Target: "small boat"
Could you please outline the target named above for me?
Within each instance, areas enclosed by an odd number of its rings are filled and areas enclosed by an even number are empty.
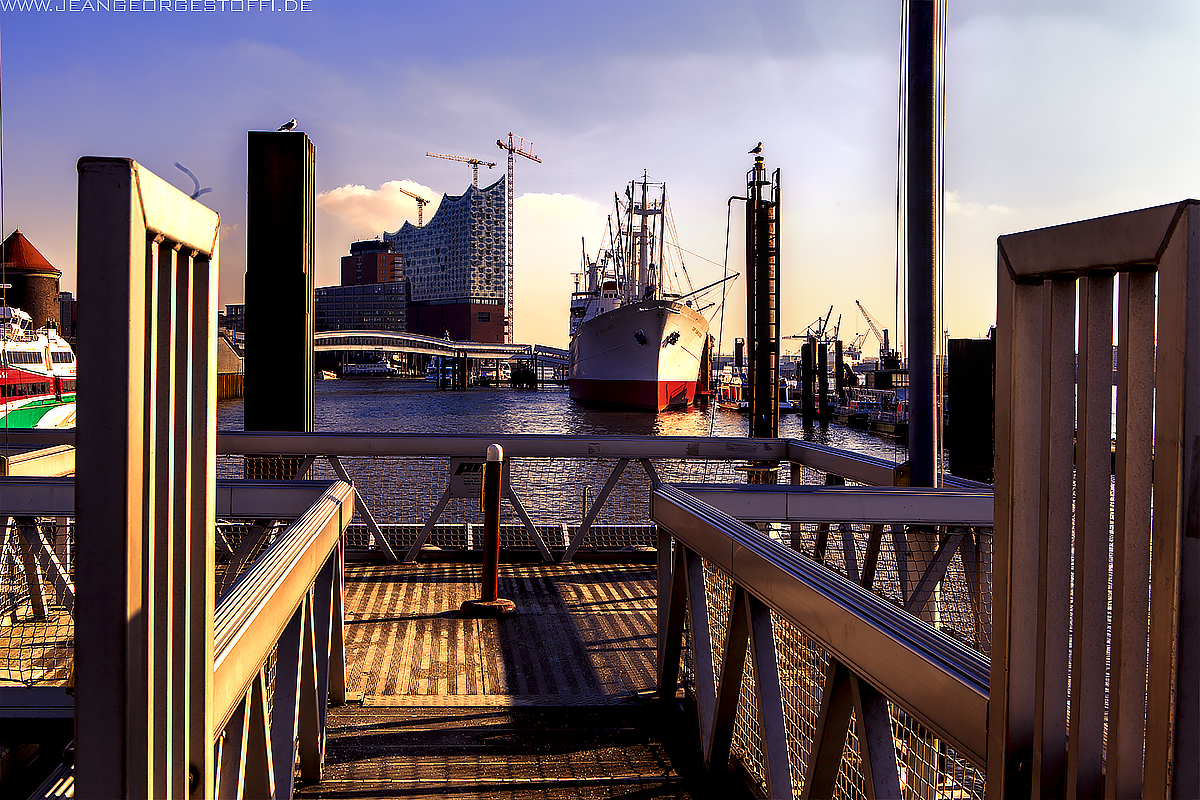
[[[397,375],[398,371],[384,359],[380,359],[377,363],[346,364],[342,367],[341,378],[366,378],[393,377]]]
[[[334,380],[338,378],[335,372],[328,370],[318,370],[315,375],[316,380]]]
[[[58,334],[57,328],[52,324],[36,331],[32,330],[32,318],[21,309],[0,305],[0,428],[74,428],[76,411],[76,359],[70,344]]]
[[[727,366],[717,375],[716,402],[719,409],[744,413],[749,411],[749,404],[744,395],[744,377],[741,372],[735,373],[731,366]]]
[[[747,379],[744,372],[734,372],[732,367],[726,366],[718,376],[716,400],[719,409],[744,413],[749,413],[749,402],[746,396]],[[799,404],[792,399],[797,386],[794,380],[780,379],[778,398],[780,414],[799,413],[801,409]]]

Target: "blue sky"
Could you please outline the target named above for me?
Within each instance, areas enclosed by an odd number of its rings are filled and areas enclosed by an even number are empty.
[[[896,102],[900,7],[894,0],[823,2],[366,2],[311,0],[309,12],[0,12],[0,66],[3,89],[5,235],[17,226],[64,272],[63,288],[74,289],[75,163],[83,155],[129,156],[183,188],[191,182],[171,165],[182,161],[213,191],[202,199],[223,216],[220,303],[240,301],[244,271],[245,134],[297,118],[317,146],[317,284],[337,282],[337,261],[354,239],[394,229],[417,212],[393,182],[432,197],[462,192],[471,178],[468,166],[423,156],[428,150],[499,161],[481,183],[503,175],[503,155],[494,142],[511,131],[533,142],[543,164],[518,160],[516,175],[516,331],[518,340],[565,344],[567,303],[582,236],[595,249],[613,193],[644,170],[667,183],[682,246],[714,262],[724,259],[726,198],[742,193],[750,146],[763,140],[769,165],[783,173],[783,329],[796,334],[834,303],[846,333],[866,330],[853,305],[856,298],[894,328]],[[949,1],[947,45],[945,318],[951,336],[982,336],[994,319],[996,235],[1200,196],[1200,75],[1193,52],[1200,37],[1200,2]],[[737,282],[725,317],[726,339],[744,332],[742,284]],[[720,266],[688,256],[695,285],[720,277]],[[729,266],[742,269],[741,224],[734,213]]]

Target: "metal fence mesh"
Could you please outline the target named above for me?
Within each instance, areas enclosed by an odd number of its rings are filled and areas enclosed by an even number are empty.
[[[68,518],[42,519],[0,517],[3,528],[3,546],[0,552],[0,682],[61,685],[68,681],[74,640],[74,625],[71,613],[74,566],[74,523]]]
[[[813,756],[816,747],[815,736],[830,656],[819,643],[793,624],[772,612],[793,787],[798,797],[803,787],[804,767]],[[902,790],[905,798],[940,798],[958,800],[983,797],[985,786],[984,773],[959,755],[903,709],[889,702]],[[748,660],[733,732],[733,759],[739,761],[763,793],[767,787],[767,771],[753,671]],[[703,568],[712,645],[715,680],[718,687],[734,586],[728,573],[706,561]],[[868,797],[854,716],[846,733],[842,760],[833,796],[853,800]],[[690,650],[694,641],[685,634],[680,684],[695,692],[694,662]]]

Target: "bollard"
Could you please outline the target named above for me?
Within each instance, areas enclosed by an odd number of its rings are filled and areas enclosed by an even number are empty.
[[[488,446],[483,475],[482,494],[484,517],[483,563],[480,599],[466,601],[461,606],[461,612],[471,616],[502,616],[515,612],[515,605],[512,601],[498,597],[499,543],[499,529],[503,465],[503,450],[498,444]]]

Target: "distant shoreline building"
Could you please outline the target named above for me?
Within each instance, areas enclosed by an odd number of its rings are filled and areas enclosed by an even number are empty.
[[[6,283],[9,288],[3,290],[5,301],[9,306],[18,307],[30,315],[34,329],[45,327],[49,323],[53,323],[56,328],[60,328],[61,303],[59,283],[61,272],[48,261],[17,228],[0,246],[0,260],[3,264],[3,279],[0,283]]]
[[[422,228],[407,222],[396,232],[384,233],[383,241],[390,244],[401,263],[402,273],[410,288],[407,310],[407,331],[437,337],[449,336],[450,340],[492,343],[503,342],[504,324],[505,202],[505,178],[484,188],[471,186],[460,196],[444,196],[433,218]]]

